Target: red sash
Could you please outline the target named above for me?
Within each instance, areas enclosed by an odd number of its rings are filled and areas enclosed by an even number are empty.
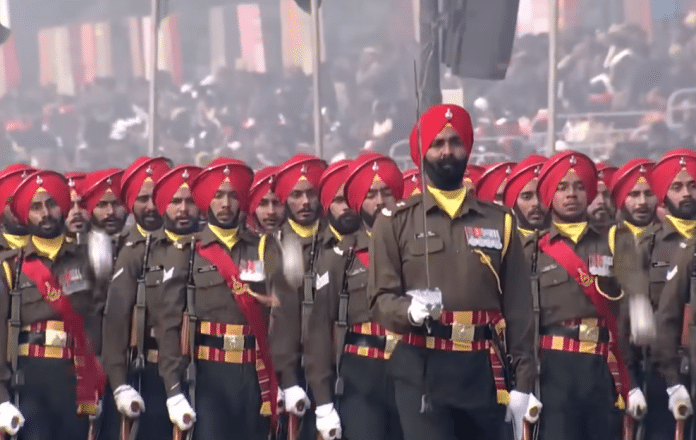
[[[73,338],[74,361],[75,371],[77,380],[76,391],[78,414],[85,415],[91,415],[96,413],[96,407],[98,400],[104,393],[104,388],[106,381],[102,365],[94,354],[89,340],[85,333],[82,316],[73,308],[68,297],[64,295],[56,278],[47,266],[39,258],[25,258],[22,264],[22,269],[29,279],[36,284],[43,297],[60,316],[64,323],[65,331]]]
[[[240,270],[231,257],[218,243],[212,243],[204,248],[199,241],[197,247],[197,252],[211,264],[217,267],[218,273],[222,276],[234,295],[234,299],[247,320],[256,341],[257,358],[262,361],[263,366],[259,366],[257,361],[257,374],[263,403],[270,405],[272,426],[276,427],[277,417],[277,394],[278,386],[272,362],[267,334],[267,329],[259,304],[246,283],[240,281]]]
[[[369,268],[369,252],[366,250],[362,250],[360,251],[356,251],[355,254],[356,258],[367,268]]]
[[[539,241],[539,246],[542,251],[553,258],[578,284],[582,289],[584,293],[591,301],[599,313],[604,319],[609,330],[611,338],[609,350],[614,354],[618,365],[619,381],[617,388],[625,403],[627,401],[628,376],[627,368],[618,344],[618,328],[614,314],[607,299],[598,292],[595,283],[596,278],[590,274],[587,265],[566,242],[559,238],[551,243],[549,234],[545,234]]]

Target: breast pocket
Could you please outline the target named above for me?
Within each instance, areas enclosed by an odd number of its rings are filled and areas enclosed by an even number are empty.
[[[223,284],[225,284],[224,280],[216,270],[202,271],[199,270],[195,271],[193,275],[194,283],[197,288],[204,289],[209,288]]]
[[[24,305],[33,304],[40,301],[43,301],[43,296],[36,286],[33,282],[24,282],[26,283],[21,283],[19,287],[21,291],[21,303]]]
[[[408,243],[408,249],[411,254],[415,256],[421,256],[425,255],[426,251],[426,240],[422,237],[418,237]],[[427,245],[428,253],[430,254],[442,251],[444,248],[444,241],[438,236],[428,236],[427,241]]]
[[[155,267],[151,267],[147,269],[145,276],[145,286],[149,288],[153,288],[158,286],[162,283],[163,279],[163,269],[160,265]]]
[[[564,294],[567,289],[567,284],[570,279],[569,275],[562,267],[558,266],[540,274],[540,303],[545,314],[553,314],[567,306],[565,302],[567,298]]]

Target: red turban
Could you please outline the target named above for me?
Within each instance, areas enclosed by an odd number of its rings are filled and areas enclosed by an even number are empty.
[[[512,170],[507,179],[503,195],[504,204],[511,208],[515,205],[517,198],[524,187],[526,185],[535,178],[538,178],[542,165],[547,161],[546,157],[535,155],[531,155],[512,168]]]
[[[131,211],[144,182],[149,178],[155,183],[170,169],[169,159],[161,157],[156,158],[142,157],[132,163],[123,173],[121,180],[120,196],[127,209]]]
[[[262,198],[266,196],[269,192],[274,191],[275,178],[278,168],[279,167],[271,166],[262,169],[256,173],[255,173],[253,181],[249,191],[249,212],[253,214],[259,205]],[[249,216],[250,221],[254,216]]]
[[[614,176],[618,169],[617,167],[614,167],[601,162],[596,164],[597,173],[597,177],[598,183],[600,182],[605,184],[608,188],[610,186]]]
[[[314,187],[318,189],[321,176],[325,168],[324,162],[317,157],[305,154],[297,154],[282,165],[276,175],[276,194],[280,201],[284,204],[292,190],[303,177],[307,179]]]
[[[15,216],[24,224],[28,224],[28,216],[33,198],[39,189],[42,189],[49,193],[55,200],[64,216],[68,214],[71,205],[70,196],[70,190],[66,178],[61,174],[51,171],[35,171],[24,179],[18,186],[10,202],[11,209]]]
[[[557,154],[547,160],[540,170],[539,178],[538,191],[542,202],[547,208],[550,207],[555,193],[560,182],[568,173],[572,169],[582,181],[587,194],[587,199],[589,204],[595,197],[597,192],[597,174],[594,162],[584,154],[570,150],[567,150]]]
[[[497,190],[511,172],[513,167],[517,164],[513,162],[500,162],[502,163],[493,164],[486,167],[476,186],[476,195],[478,199],[491,202],[495,202],[495,197]]]
[[[420,178],[420,170],[416,169],[411,169],[403,173],[404,187],[402,195],[402,199],[407,199],[413,195],[419,193],[421,193],[422,189]]]
[[[677,149],[666,153],[653,169],[650,181],[653,189],[658,198],[658,202],[663,202],[667,194],[669,188],[679,172],[683,169],[692,177],[696,180],[696,152],[688,149]]]
[[[194,199],[197,205],[202,212],[207,212],[211,202],[219,188],[225,181],[229,181],[236,194],[240,204],[240,211],[246,212],[248,205],[248,194],[253,178],[253,172],[249,166],[241,161],[235,159],[225,158],[218,158],[210,164],[198,175],[193,184],[192,189]]]
[[[468,156],[473,148],[473,129],[470,115],[465,109],[457,105],[445,104],[431,106],[420,118],[420,133],[422,153],[424,157],[434,139],[449,123],[459,135],[462,141]],[[413,128],[409,139],[411,157],[415,165],[419,167],[422,158],[419,153],[418,135],[419,125],[417,122]]]
[[[468,164],[466,168],[464,176],[462,181],[470,181],[475,186],[477,186],[479,181],[484,173],[486,168],[476,165]]]
[[[120,203],[120,196],[121,178],[123,174],[123,170],[117,169],[109,169],[107,170],[102,170],[87,174],[82,184],[83,189],[82,194],[82,201],[88,213],[92,213],[99,201],[109,190],[113,192]]]
[[[0,172],[0,210],[4,209],[8,202],[20,183],[30,174],[36,171],[35,169],[27,165],[21,164],[15,164],[9,166]]]
[[[376,153],[367,153],[361,155],[352,162],[348,169],[348,176],[345,187],[345,191],[348,201],[349,207],[359,213],[363,203],[377,175],[390,188],[397,201],[403,193],[404,182],[402,173],[394,161],[389,157]]]
[[[330,204],[336,195],[339,189],[346,181],[348,167],[351,161],[346,159],[338,161],[330,165],[323,173],[320,179],[320,202],[326,215],[328,213]]]
[[[84,189],[84,181],[86,177],[87,173],[74,171],[72,172],[68,172],[64,175],[68,181],[68,184],[71,191],[71,197],[73,192],[77,195],[81,197]]]
[[[200,167],[188,165],[179,165],[163,175],[155,185],[154,192],[154,201],[160,215],[164,215],[167,207],[178,190],[186,183],[192,189],[193,182],[202,170]]]
[[[614,173],[610,186],[609,186],[613,197],[618,208],[622,208],[628,195],[636,184],[640,177],[643,177],[650,182],[650,174],[655,164],[648,159],[642,158],[637,158],[629,161]]]

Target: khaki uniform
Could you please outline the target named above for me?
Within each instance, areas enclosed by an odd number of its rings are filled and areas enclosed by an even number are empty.
[[[7,362],[0,363],[0,401],[10,400],[10,392],[19,392],[19,409],[27,420],[22,431],[24,438],[39,439],[87,438],[88,418],[77,418],[76,383],[70,337],[63,330],[62,318],[43,297],[35,284],[22,272],[18,281],[21,298],[21,328],[19,338],[19,353],[18,368],[23,376],[23,384],[10,391],[11,370]],[[94,289],[94,279],[83,249],[65,241],[53,261],[44,257],[39,257],[59,280],[68,272],[70,281],[62,285],[63,293],[69,296],[72,307],[83,317],[87,338],[94,342],[101,333],[101,322],[95,318],[95,304],[104,303],[105,298],[99,297],[100,292]],[[0,285],[0,315],[9,320],[11,303],[7,278],[12,277],[6,269]],[[7,350],[8,325],[0,325],[0,346],[3,350],[3,359],[11,359]],[[3,253],[0,259],[13,268],[19,251],[14,250]],[[31,242],[24,250],[24,257],[38,255]]]
[[[471,195],[467,196],[457,216],[453,220],[438,207],[430,193],[399,202],[393,216],[380,216],[375,223],[371,247],[367,296],[375,319],[388,330],[399,333],[411,339],[411,343],[399,342],[390,359],[395,377],[396,398],[405,439],[452,438],[453,433],[460,438],[498,438],[504,413],[503,406],[507,394],[491,367],[496,360],[492,353],[491,333],[500,328],[499,318],[505,317],[507,352],[518,391],[530,392],[535,378],[535,365],[533,357],[533,315],[528,266],[524,260],[524,254],[510,211],[500,206],[480,201]],[[434,323],[433,332],[438,337],[429,337],[423,328],[410,325],[407,311],[411,301],[406,292],[427,287],[425,261],[426,242],[423,227],[423,208],[427,214],[427,243],[431,288],[439,288],[442,293],[444,311],[439,323]]]

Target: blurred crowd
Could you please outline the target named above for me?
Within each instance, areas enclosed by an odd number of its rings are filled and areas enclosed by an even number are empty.
[[[619,163],[636,156],[657,157],[671,148],[693,145],[696,134],[696,93],[684,93],[669,103],[670,96],[677,90],[696,86],[696,12],[673,20],[656,23],[651,36],[634,24],[615,25],[604,31],[564,30],[561,34],[558,77],[559,149],[570,147],[590,154],[595,159]],[[176,162],[205,164],[221,155],[237,157],[257,168],[282,162],[298,151],[313,152],[312,78],[298,69],[260,74],[224,69],[179,85],[165,72],[159,72],[157,154],[165,154]],[[92,169],[107,166],[124,166],[148,151],[148,82],[140,77],[123,83],[110,78],[99,78],[76,96],[60,96],[53,87],[22,87],[0,99],[2,165],[22,161],[63,171]],[[416,115],[413,67],[416,46],[386,44],[380,47],[367,47],[350,55],[332,57],[322,65],[321,93],[325,159],[330,161],[353,156],[364,149],[397,156],[404,153],[390,147],[408,136]],[[548,35],[525,35],[517,39],[505,81],[463,80],[443,72],[442,89],[464,89],[465,106],[471,110],[478,139],[473,164],[518,159],[544,148],[547,117]]]

